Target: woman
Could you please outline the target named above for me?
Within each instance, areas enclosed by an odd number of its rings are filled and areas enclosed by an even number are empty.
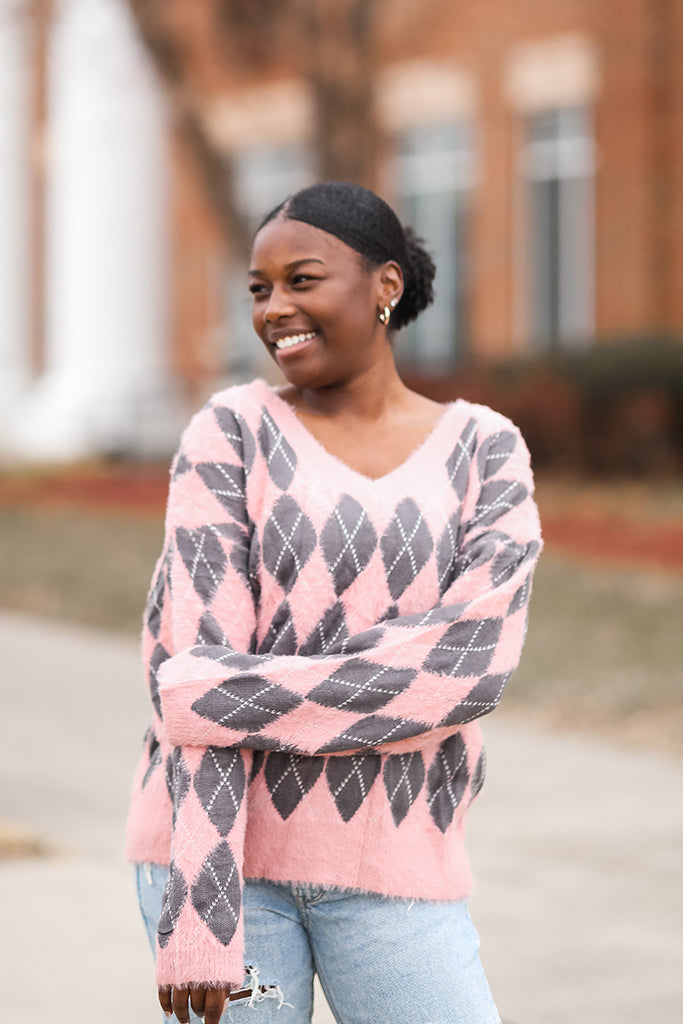
[[[148,600],[144,647],[155,717],[136,782],[129,824],[128,855],[138,866],[140,897],[151,939],[157,932],[157,979],[162,1007],[184,1023],[193,1009],[210,1024],[237,1018],[249,1004],[265,1020],[310,1021],[313,973],[317,972],[337,1020],[345,1024],[494,1024],[499,1018],[478,958],[478,939],[466,911],[472,878],[463,846],[464,814],[483,783],[484,759],[478,718],[495,707],[523,646],[531,576],[541,543],[528,455],[516,427],[495,412],[460,400],[443,407],[407,389],[396,372],[390,336],[431,303],[434,265],[422,245],[377,195],[351,184],[327,183],[302,190],[268,215],[256,234],[249,273],[255,330],[288,383],[276,390],[259,381],[219,392],[188,426],[173,467],[164,544]]]

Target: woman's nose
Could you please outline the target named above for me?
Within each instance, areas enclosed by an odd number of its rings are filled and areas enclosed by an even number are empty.
[[[285,290],[280,288],[274,287],[271,292],[265,310],[264,315],[266,322],[272,323],[280,319],[292,316],[295,312],[294,306]]]

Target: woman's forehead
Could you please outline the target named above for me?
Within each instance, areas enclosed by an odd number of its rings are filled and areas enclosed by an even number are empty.
[[[359,256],[357,252],[335,236],[321,229],[300,221],[278,217],[264,225],[256,235],[252,248],[251,269],[258,268],[263,260],[280,262],[286,264],[304,259],[309,256],[327,262],[348,259],[358,262]]]

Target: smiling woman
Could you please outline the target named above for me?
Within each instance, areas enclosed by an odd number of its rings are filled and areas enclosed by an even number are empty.
[[[499,1018],[478,958],[478,939],[466,909],[472,880],[463,844],[465,813],[483,784],[485,762],[478,718],[494,708],[520,656],[540,533],[527,450],[515,427],[494,411],[459,400],[443,407],[405,388],[395,368],[390,332],[414,319],[431,301],[434,265],[426,251],[380,198],[357,186],[331,182],[299,192],[266,216],[254,239],[250,273],[254,329],[289,383],[276,391],[260,380],[218,393],[189,425],[174,464],[163,547],[148,598],[144,646],[154,717],[136,779],[128,833],[128,856],[139,865],[141,904],[149,931],[156,934],[157,980],[162,1007],[183,1023],[199,1012],[211,1024],[249,1004],[260,1019],[304,1024],[311,1020],[313,975],[317,972],[339,1024],[494,1024]]]

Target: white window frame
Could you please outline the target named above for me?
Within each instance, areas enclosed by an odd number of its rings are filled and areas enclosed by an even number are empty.
[[[537,350],[584,345],[595,332],[595,152],[592,112],[587,106],[573,105],[532,112],[526,120],[521,156],[525,231],[525,282],[528,334],[532,347]],[[544,192],[554,208],[548,212],[552,220],[539,225],[536,214]],[[543,133],[543,121],[550,124],[550,132]],[[544,244],[543,235],[548,247],[544,253],[538,246]]]
[[[435,283],[435,302],[399,334],[397,342],[397,357],[402,365],[430,374],[450,370],[466,350],[468,341],[468,266],[470,251],[467,226],[471,193],[476,179],[471,119],[463,118],[439,123],[412,125],[395,137],[395,153],[393,171],[395,201],[403,220],[414,228],[418,235],[424,235],[427,249],[433,253],[437,267]],[[446,216],[431,231],[420,214],[420,204],[442,200]]]

